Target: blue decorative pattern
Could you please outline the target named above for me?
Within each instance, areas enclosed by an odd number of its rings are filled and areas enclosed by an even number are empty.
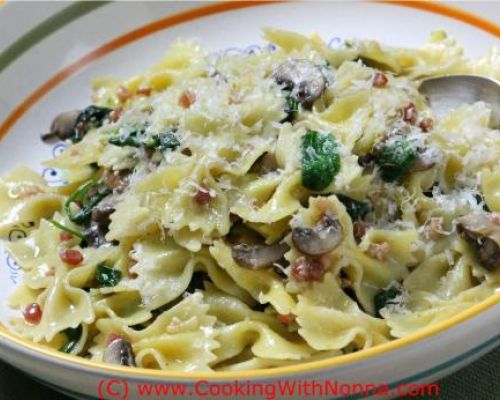
[[[343,47],[345,43],[344,40],[338,37],[332,37],[328,42],[328,47],[331,48],[339,48]]]
[[[66,150],[68,146],[68,144],[63,142],[58,142],[52,149],[52,155],[54,158],[56,157]]]
[[[8,234],[8,242],[14,242],[26,238],[32,229],[36,227],[36,222],[29,222],[13,226],[13,227]],[[62,178],[62,172],[53,168],[44,168],[41,173],[43,177],[49,186],[63,186],[68,183]],[[5,258],[5,264],[7,265],[9,272],[9,280],[15,285],[19,282],[22,275],[22,270],[12,257],[4,250]],[[63,152],[69,145],[63,142],[59,142],[52,147],[51,152],[51,156],[54,158]]]
[[[42,175],[45,180],[49,186],[63,186],[68,183],[62,177],[62,172],[57,169],[51,168],[46,168],[42,170]],[[53,158],[54,158],[61,154],[69,145],[63,142],[59,142],[53,146],[51,153]]]
[[[15,285],[17,284],[21,275],[21,269],[19,266],[11,256],[5,251],[6,261],[7,266],[9,270],[9,277],[12,283]]]
[[[29,222],[27,223],[23,223],[19,225],[15,225],[10,231],[8,235],[8,241],[13,242],[26,238],[31,230],[36,226],[36,222]],[[12,257],[5,251],[6,264],[9,270],[9,278],[13,284],[17,284],[21,275],[21,269]]]
[[[224,55],[240,55],[259,54],[266,50],[271,52],[276,50],[276,46],[272,44],[269,44],[263,47],[255,44],[244,47],[231,47],[215,53],[213,54],[217,57],[220,57]]]
[[[14,242],[21,239],[25,238],[27,235],[27,234],[24,230],[15,228],[10,231],[8,237],[9,241]]]
[[[45,180],[49,186],[63,186],[68,183],[63,179],[62,178],[62,173],[60,170],[52,168],[46,168],[42,170],[42,175]]]
[[[218,58],[224,55],[241,55],[256,54],[260,54],[266,51],[274,52],[277,48],[277,47],[274,43],[270,43],[264,46],[261,46],[257,44],[253,44],[246,47],[230,47],[218,52],[214,52],[214,56]],[[344,46],[344,40],[338,37],[332,37],[327,43],[328,48],[340,48]]]

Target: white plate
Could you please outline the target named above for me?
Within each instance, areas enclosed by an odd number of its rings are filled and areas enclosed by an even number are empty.
[[[40,163],[62,149],[61,144],[53,147],[42,144],[38,138],[40,132],[47,129],[54,115],[62,110],[82,107],[89,103],[91,77],[106,75],[129,76],[142,70],[159,60],[171,40],[178,37],[197,38],[209,49],[239,51],[254,50],[263,44],[259,27],[270,26],[308,33],[315,32],[328,39],[358,37],[376,39],[392,45],[415,46],[421,45],[432,29],[444,28],[464,46],[467,55],[474,58],[486,53],[492,44],[498,44],[500,29],[497,25],[459,10],[451,10],[444,6],[424,4],[395,4],[344,2],[251,4],[241,3],[206,5],[194,2],[130,3],[73,3],[44,3],[40,5],[12,3],[0,7],[0,101],[0,173],[10,170],[17,164],[26,164],[43,173],[49,182],[58,183],[57,171],[41,170]],[[302,378],[334,378],[341,382],[390,383],[432,381],[468,363],[493,347],[500,341],[497,328],[500,321],[500,308],[497,295],[442,324],[410,337],[366,351],[335,359],[266,371],[214,375],[206,378],[224,381],[255,379],[271,382],[289,377]],[[100,379],[118,375],[127,378],[131,389],[130,398],[137,398],[132,386],[134,382],[157,381],[186,382],[187,375],[117,368],[95,364],[46,350],[23,342],[6,332],[0,330],[0,355],[7,361],[40,379],[77,394],[97,397]],[[0,320],[5,321],[10,312],[5,305],[6,298],[20,278],[18,268],[1,252],[0,257]],[[459,3],[458,6],[486,16],[498,16],[500,11],[498,3]],[[25,236],[26,226],[12,232],[12,238]],[[199,374],[187,381],[192,384]]]

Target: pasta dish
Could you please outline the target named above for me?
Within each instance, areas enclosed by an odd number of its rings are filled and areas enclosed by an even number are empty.
[[[7,250],[25,274],[8,303],[18,316],[11,320],[11,329],[25,338],[60,351],[102,362],[142,368],[184,371],[231,371],[268,368],[360,351],[408,335],[446,319],[492,295],[500,284],[500,132],[489,124],[491,111],[487,103],[466,104],[437,117],[417,89],[425,77],[464,73],[500,78],[500,54],[498,48],[476,62],[469,61],[454,40],[441,31],[432,32],[428,42],[418,49],[388,47],[371,40],[348,40],[338,47],[330,46],[319,37],[265,28],[265,39],[273,44],[250,53],[209,53],[194,41],[174,41],[162,61],[141,74],[126,79],[100,78],[92,82],[92,105],[57,115],[43,141],[65,141],[66,151],[43,165],[64,172],[65,185],[48,185],[40,174],[22,165],[0,178],[0,233],[5,239],[16,224],[32,226],[28,237],[6,243]]]

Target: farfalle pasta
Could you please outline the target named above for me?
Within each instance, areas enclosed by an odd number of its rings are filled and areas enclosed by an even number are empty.
[[[356,352],[403,337],[451,317],[493,294],[500,285],[500,171],[497,166],[500,149],[500,132],[490,126],[491,111],[486,103],[466,104],[438,118],[417,90],[423,77],[470,72],[500,79],[498,48],[475,64],[466,59],[461,48],[443,32],[433,32],[427,44],[418,49],[392,48],[367,40],[347,40],[339,48],[331,48],[319,37],[265,28],[265,39],[275,44],[252,53],[210,54],[193,41],[174,41],[161,63],[129,79],[102,78],[93,82],[92,106],[58,115],[43,140],[64,140],[68,148],[44,166],[61,170],[66,184],[52,187],[36,172],[22,166],[0,178],[0,234],[10,241],[5,248],[24,272],[23,281],[10,298],[10,306],[20,312],[11,322],[12,329],[27,338],[60,351],[98,361],[145,368],[182,371],[235,371],[275,367]],[[20,239],[15,233],[18,226],[31,228],[29,236]]]

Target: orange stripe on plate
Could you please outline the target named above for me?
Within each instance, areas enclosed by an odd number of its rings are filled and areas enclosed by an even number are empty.
[[[435,2],[421,1],[375,0],[375,2],[379,3],[394,4],[400,6],[412,8],[446,16],[460,21],[476,27],[493,35],[500,38],[500,25],[492,22],[463,10],[453,7]]]

